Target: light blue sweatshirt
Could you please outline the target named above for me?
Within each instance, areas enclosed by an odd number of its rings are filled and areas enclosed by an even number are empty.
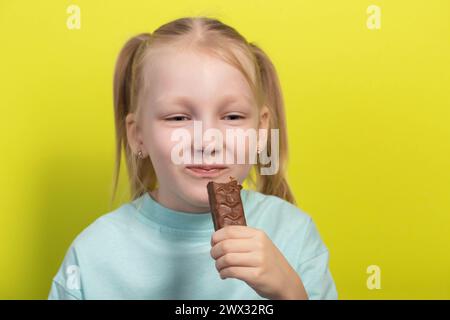
[[[147,193],[142,196],[100,217],[79,234],[70,246],[62,263],[52,282],[48,299],[241,299],[264,299],[243,281],[235,278],[221,279],[215,265],[215,261],[210,255],[211,239],[214,229],[210,213],[190,213],[175,211],[162,206]],[[337,299],[337,292],[328,264],[330,254],[321,239],[315,225],[309,216],[297,207],[275,196],[268,196],[258,192],[242,189],[241,196],[248,226],[263,230],[282,253],[301,278],[310,299]]]

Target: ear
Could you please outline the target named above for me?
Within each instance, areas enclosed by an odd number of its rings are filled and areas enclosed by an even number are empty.
[[[270,121],[270,114],[269,109],[268,107],[264,105],[261,109],[259,113],[259,129],[263,129],[266,130],[267,134],[262,136],[258,139],[258,146],[260,150],[264,150],[265,149],[267,145],[268,133]]]
[[[145,150],[143,147],[143,143],[141,138],[140,137],[140,133],[138,129],[136,117],[134,113],[129,113],[126,117],[125,121],[127,134],[128,142],[133,153],[137,154],[140,149],[143,153],[145,156]]]

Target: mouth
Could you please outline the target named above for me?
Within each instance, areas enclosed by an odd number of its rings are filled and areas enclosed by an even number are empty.
[[[213,165],[193,165],[191,166],[186,166],[186,170],[192,175],[196,177],[207,178],[212,178],[220,176],[222,173],[228,169],[229,168],[225,166]]]

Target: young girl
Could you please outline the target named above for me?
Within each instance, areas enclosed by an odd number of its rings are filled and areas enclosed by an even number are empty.
[[[275,68],[265,53],[257,45],[248,42],[234,29],[215,19],[197,17],[178,19],[162,26],[151,34],[141,34],[127,41],[118,58],[114,81],[114,104],[117,146],[113,198],[116,191],[123,147],[129,176],[132,200],[113,211],[100,217],[77,236],[71,245],[59,270],[53,279],[49,299],[337,299],[337,292],[328,266],[329,254],[311,218],[296,206],[285,176],[287,156],[287,139],[283,100]],[[173,133],[180,128],[193,133],[194,122],[202,122],[202,131],[213,128],[225,134],[228,129],[257,130],[279,129],[278,142],[269,134],[257,141],[258,154],[265,150],[268,155],[274,152],[272,146],[278,145],[279,167],[273,174],[261,174],[263,163],[227,163],[223,165],[191,164],[176,164],[173,160]],[[206,186],[209,181],[228,182],[231,175],[241,184],[245,180],[256,190],[242,189],[241,194],[247,226],[227,226],[215,232],[211,216]],[[225,142],[213,145],[212,152],[216,155],[236,152]],[[187,150],[202,156],[210,145],[203,142]]]

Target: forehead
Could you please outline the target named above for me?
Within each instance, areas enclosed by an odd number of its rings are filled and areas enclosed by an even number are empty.
[[[168,48],[154,50],[145,57],[144,78],[146,93],[146,97],[155,102],[165,101],[168,99],[179,96],[188,97],[195,101],[202,102],[209,102],[221,98],[225,96],[232,100],[245,100],[249,102],[253,102],[254,98],[249,84],[244,76],[238,69],[221,59],[210,54],[194,50],[177,50]],[[249,67],[247,63],[247,71]]]

